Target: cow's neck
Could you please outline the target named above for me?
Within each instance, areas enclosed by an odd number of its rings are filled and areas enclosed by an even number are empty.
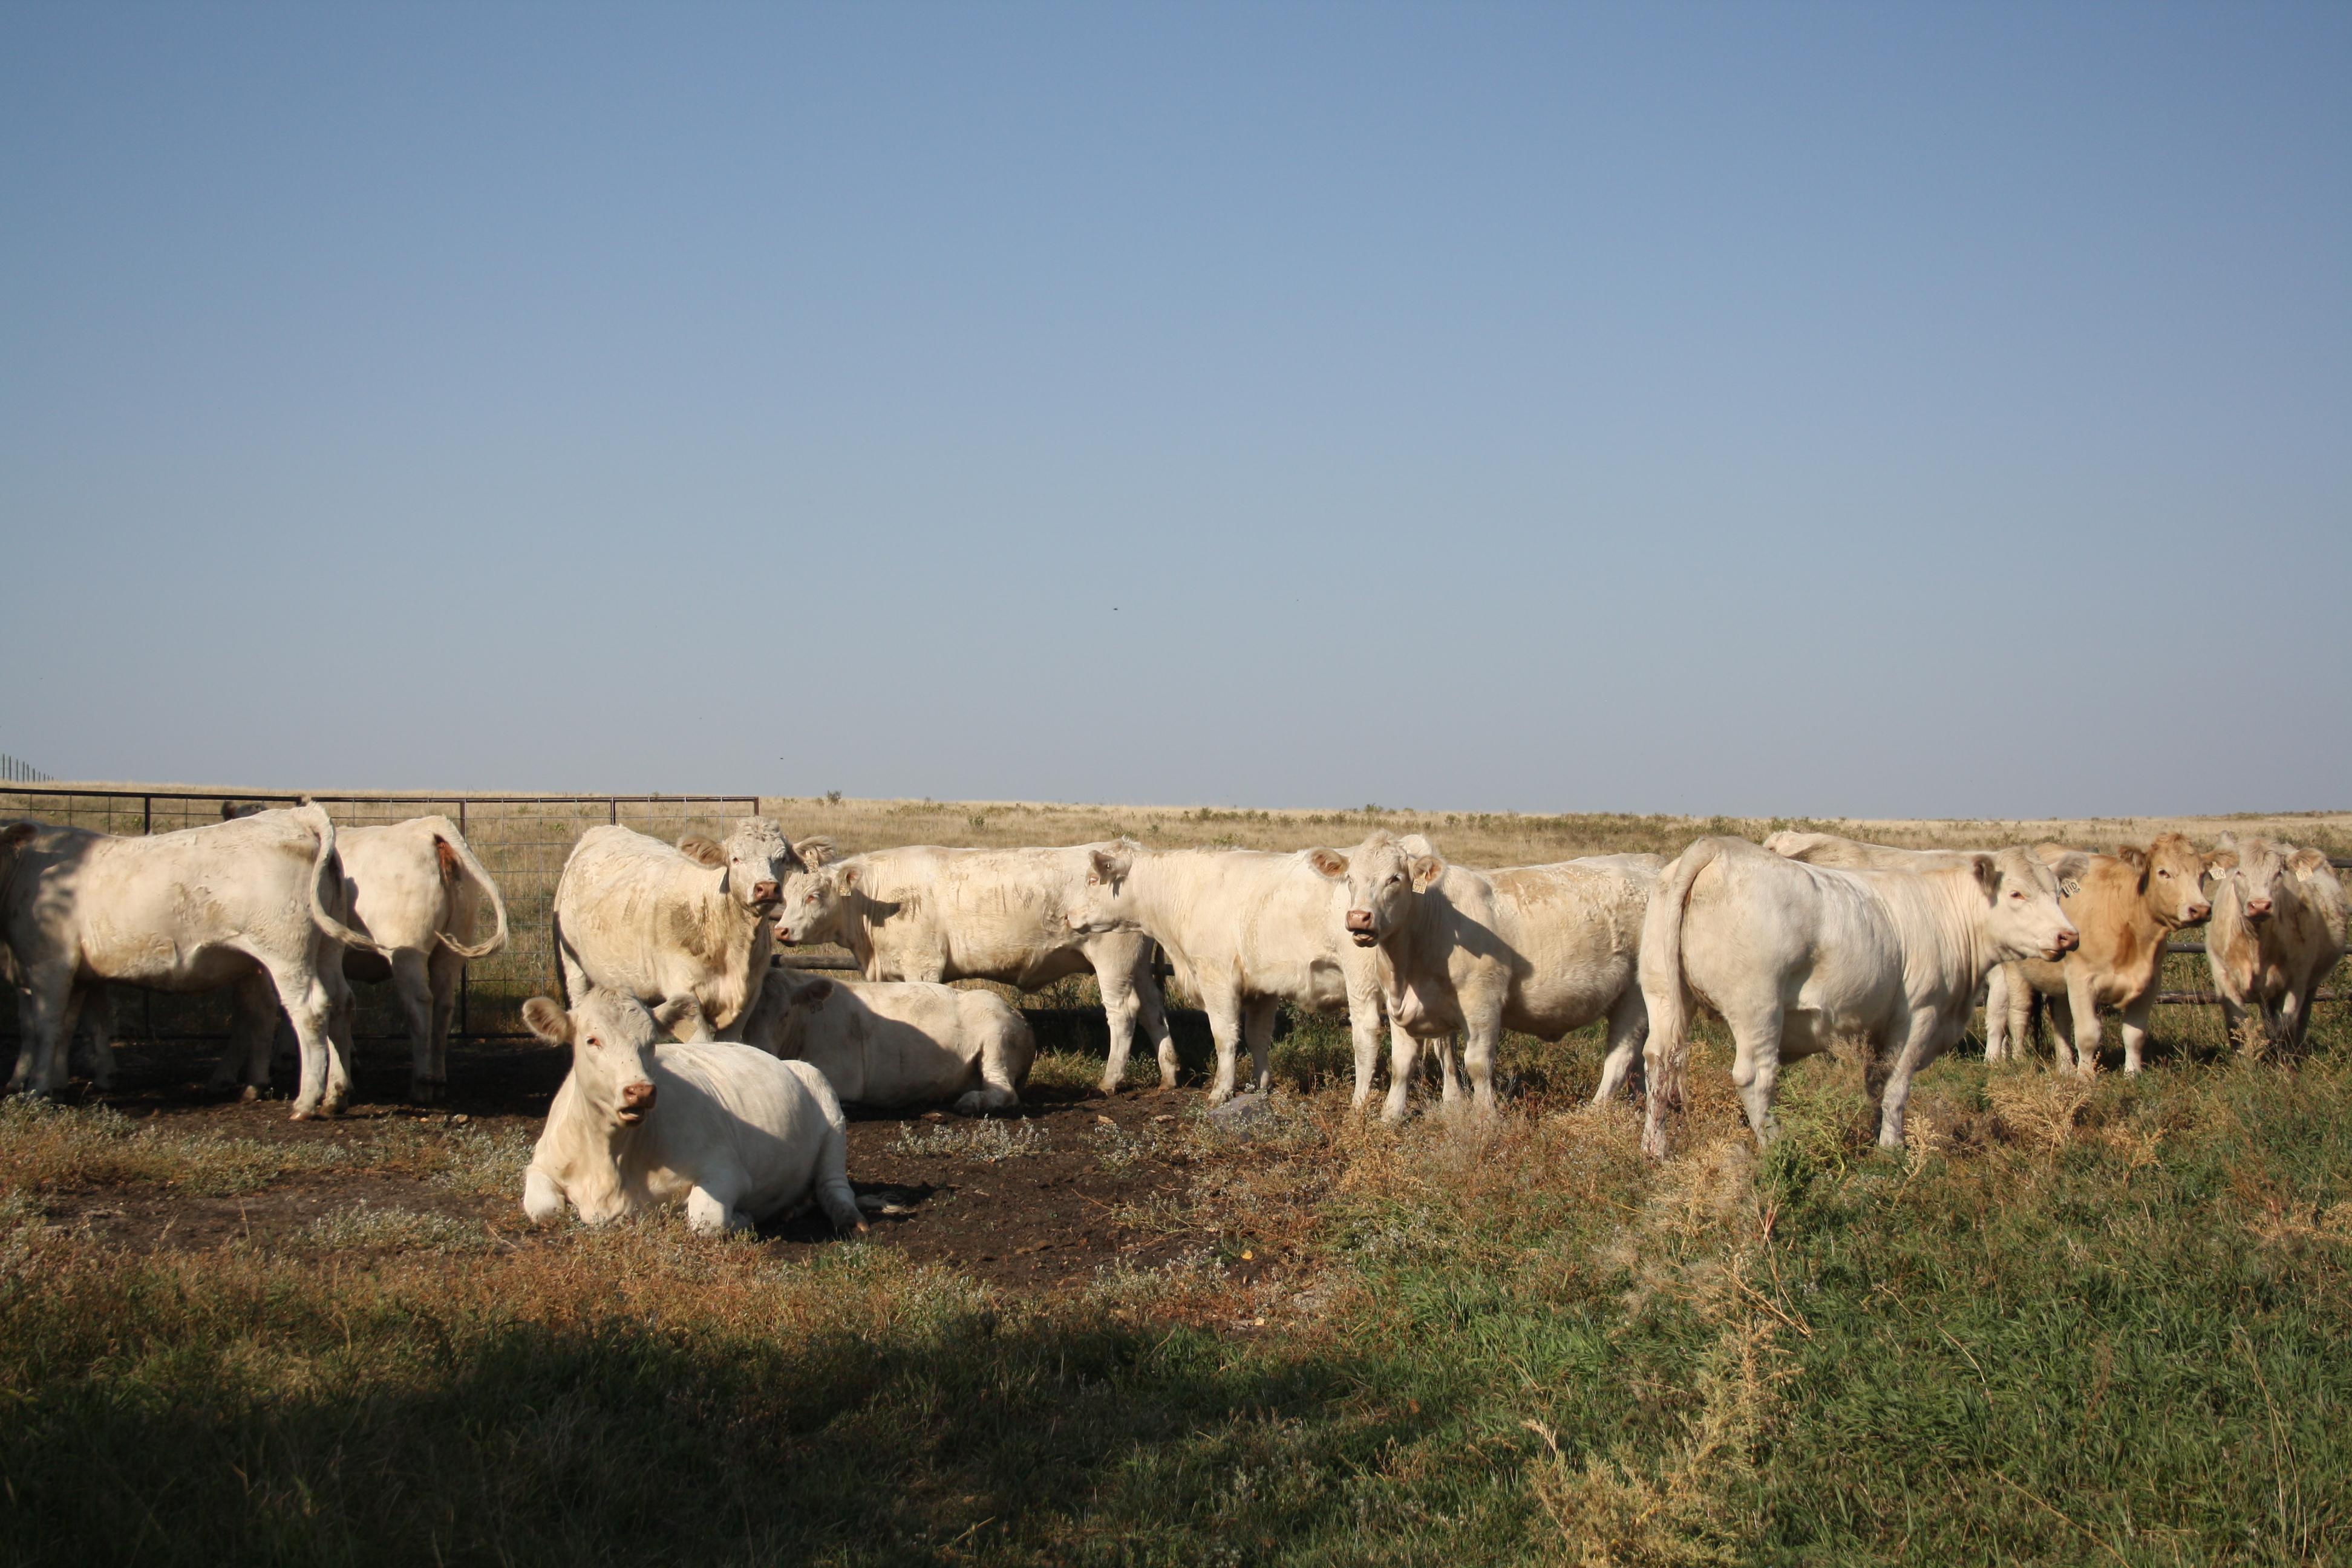
[[[697,990],[697,998],[711,1028],[720,1030],[731,1025],[756,997],[758,984],[762,982],[773,947],[772,923],[720,888],[705,894],[704,916],[722,934],[714,979]]]
[[[564,1086],[570,1092],[568,1127],[557,1142],[554,1166],[549,1173],[581,1214],[609,1216],[618,1210],[626,1190],[625,1169],[637,1130],[620,1124],[601,1110],[589,1108],[589,1098],[574,1081]]]

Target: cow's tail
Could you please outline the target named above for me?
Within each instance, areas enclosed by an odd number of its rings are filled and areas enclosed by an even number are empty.
[[[1722,855],[1722,841],[1706,837],[1694,843],[1664,870],[1654,888],[1644,915],[1638,971],[1651,1022],[1646,1047],[1648,1076],[1643,1148],[1652,1157],[1663,1159],[1668,1153],[1664,1114],[1684,1104],[1690,1005],[1684,976],[1682,937],[1685,908],[1696,876]]]
[[[319,842],[309,888],[311,919],[318,929],[346,947],[381,955],[383,949],[370,937],[347,925],[331,912],[331,904],[340,901],[341,863],[336,851],[334,826],[325,809],[306,799],[295,812],[311,828]]]
[[[446,852],[491,904],[495,918],[495,933],[484,943],[470,945],[457,942],[446,931],[437,933],[440,942],[456,954],[469,961],[487,957],[502,950],[509,941],[509,918],[499,887],[471,851],[464,837],[453,828],[446,834],[436,831],[435,837],[441,850]]]

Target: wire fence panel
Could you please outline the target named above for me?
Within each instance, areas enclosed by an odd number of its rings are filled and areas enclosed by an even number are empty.
[[[503,952],[468,964],[452,1033],[469,1038],[523,1037],[520,1006],[534,994],[562,995],[552,941],[551,906],[562,867],[583,832],[614,823],[669,842],[693,832],[723,840],[737,820],[760,812],[756,796],[515,796],[312,795],[341,828],[390,825],[433,815],[449,818],[498,885],[508,910],[510,939]],[[0,821],[21,816],[132,837],[219,823],[244,807],[293,805],[297,795],[0,788]],[[186,996],[114,987],[119,1035],[163,1039],[226,1037],[234,996],[228,990]],[[356,984],[355,1033],[362,1038],[405,1037],[405,1026],[389,984]],[[18,1026],[15,1008],[0,1006],[0,1036],[13,1042]],[[487,906],[477,920],[478,942],[492,929]]]

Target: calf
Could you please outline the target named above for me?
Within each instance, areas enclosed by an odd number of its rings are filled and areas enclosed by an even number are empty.
[[[952,1100],[958,1114],[971,1115],[1016,1107],[1036,1051],[1033,1033],[1021,1014],[995,994],[935,984],[830,980],[779,965],[770,970],[761,996],[741,1030],[744,1042],[783,1058],[803,1060],[819,1068],[844,1103],[887,1109]]]
[[[2208,863],[2212,903],[2207,957],[2231,1035],[2248,1049],[2300,1050],[2307,1034],[2313,995],[2343,954],[2347,904],[2342,885],[2323,852],[2263,837],[2237,840],[2224,835]]]
[[[1102,844],[1062,848],[977,849],[912,847],[869,852],[823,864],[811,875],[794,878],[775,927],[776,940],[785,946],[835,941],[847,947],[868,980],[930,983],[979,978],[1032,992],[1066,976],[1092,972],[1097,980],[1108,1030],[1108,1055],[1099,1088],[1108,1097],[1121,1087],[1139,1017],[1156,1049],[1163,1088],[1175,1085],[1178,1064],[1160,989],[1151,973],[1152,938],[1133,930],[1078,931],[1064,916],[1091,868],[1090,855],[1116,846]]]
[[[1353,946],[1376,952],[1395,1048],[1383,1116],[1393,1122],[1404,1115],[1415,1056],[1409,1039],[1465,1033],[1464,1058],[1477,1105],[1493,1109],[1492,1059],[1501,1031],[1507,1028],[1553,1041],[1604,1016],[1609,1021],[1609,1048],[1597,1100],[1608,1100],[1624,1082],[1647,1032],[1647,1016],[1636,978],[1636,958],[1646,902],[1664,860],[1655,855],[1621,855],[1482,873],[1448,863],[1417,836],[1402,840],[1377,831],[1347,855],[1322,848],[1306,852],[1313,868],[1347,888],[1344,931]],[[1360,1043],[1355,1102],[1360,1108],[1369,1098],[1373,1062]]]
[[[1208,1014],[1219,1059],[1209,1103],[1221,1105],[1235,1092],[1238,1048],[1245,1029],[1253,1063],[1252,1089],[1268,1088],[1273,1023],[1280,1002],[1319,1011],[1347,1010],[1360,1064],[1377,1053],[1381,984],[1376,955],[1346,937],[1341,890],[1302,853],[1288,855],[1242,849],[1148,849],[1123,840],[1087,849],[1088,868],[1066,916],[1073,931],[1093,934],[1138,931],[1164,947],[1180,978],[1197,994]],[[1359,1103],[1369,1089],[1360,1078]]]
[[[757,998],[770,963],[774,913],[783,901],[783,881],[806,867],[772,819],[740,819],[724,845],[690,835],[673,847],[620,826],[599,826],[585,832],[565,862],[553,903],[555,939],[567,994],[575,1005],[595,985],[625,992],[650,1005],[690,997],[695,1038],[729,1028]]]
[[[806,1063],[781,1061],[746,1045],[707,1042],[656,1045],[656,1018],[628,994],[593,985],[568,1013],[545,997],[525,1003],[524,1021],[542,1041],[572,1048],[572,1067],[557,1091],[525,1178],[523,1207],[534,1224],[559,1218],[568,1202],[591,1225],[656,1206],[683,1204],[690,1228],[706,1235],[749,1229],[813,1196],[838,1229],[866,1229],[845,1173],[845,1124],[838,1102],[821,1073]],[[674,1011],[690,1012],[691,1001],[680,1000]]]
[[[110,980],[179,993],[239,985],[241,1014],[271,1017],[271,994],[292,1019],[301,1050],[301,1081],[292,1115],[298,1120],[340,1110],[350,1086],[349,993],[341,969],[341,947],[375,952],[372,939],[342,923],[341,880],[333,825],[322,808],[308,804],[208,826],[136,838],[23,821],[0,831],[0,929],[17,966],[25,1037],[16,1081],[37,1095],[51,1094],[64,1081],[64,1054],[77,990]]]
[[[1689,1011],[1694,1002],[1723,1016],[1735,1038],[1734,1081],[1758,1141],[1769,1142],[1775,1129],[1773,1100],[1781,1063],[1851,1040],[1874,1047],[1868,1082],[1881,1104],[1880,1144],[1900,1148],[1911,1079],[1964,1027],[1977,986],[1993,963],[2027,955],[2054,960],[2076,945],[2077,934],[2058,902],[2058,875],[2020,848],[1971,856],[1967,864],[1913,871],[1818,867],[1785,858],[1737,837],[1705,837],[1662,871],[1645,915],[1638,963],[1649,1016],[1649,1096],[1643,1147],[1655,1157],[1666,1153],[1664,1112],[1680,1101]]]
[[[2056,963],[2032,959],[2002,964],[1996,973],[1987,1002],[1986,1058],[1999,1061],[2017,1055],[2031,1034],[2030,1007],[2035,994],[2050,998],[2062,1066],[2071,1055],[2075,1070],[2086,1076],[2095,1072],[2102,1037],[2101,1006],[2119,1009],[2126,1073],[2141,1071],[2147,1026],[2171,932],[2205,922],[2212,909],[2200,889],[2207,859],[2179,834],[2165,834],[2146,847],[2126,844],[2113,855],[2087,856],[2079,873],[2061,884],[2062,906],[2080,933],[2080,945]],[[2036,848],[2045,861],[2075,854],[2058,845]]]

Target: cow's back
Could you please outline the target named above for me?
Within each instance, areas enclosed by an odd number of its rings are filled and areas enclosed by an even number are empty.
[[[971,849],[915,846],[864,853],[850,859],[859,868],[857,887],[845,900],[847,918],[857,927],[852,943],[873,979],[983,978],[1013,983],[1036,978],[1056,954],[1069,954],[1056,973],[1075,973],[1087,967],[1063,917],[1065,886],[1080,873],[1085,848]]]
[[[1511,1027],[1550,1033],[1580,1026],[1604,1012],[1635,976],[1643,920],[1664,858],[1654,855],[1622,855],[1533,867],[1506,868],[1488,873],[1496,933],[1516,961]]]
[[[73,939],[87,973],[169,989],[207,989],[252,973],[251,951],[304,953],[322,940],[312,921],[310,884],[319,850],[319,838],[289,812],[268,813],[148,837],[93,837],[69,863],[61,863],[53,888],[69,897]]]

